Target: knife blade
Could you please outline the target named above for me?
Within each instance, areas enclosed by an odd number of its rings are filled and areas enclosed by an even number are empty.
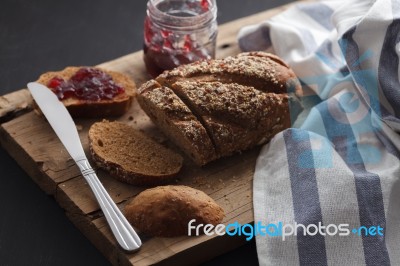
[[[90,165],[84,152],[75,123],[64,105],[50,89],[43,85],[35,82],[30,82],[27,86],[35,101],[39,107],[60,140],[70,155],[78,166],[82,174],[91,188],[101,208],[112,231],[118,242],[122,248],[128,251],[133,251],[139,249],[141,245],[141,240],[109,195],[99,180],[96,174]]]

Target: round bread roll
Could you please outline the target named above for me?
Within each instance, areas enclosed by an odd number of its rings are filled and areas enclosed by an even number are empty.
[[[193,219],[197,220],[191,225],[202,224],[209,224],[216,225],[222,222],[224,215],[223,209],[211,198],[202,191],[186,186],[160,186],[143,191],[138,195],[129,203],[125,206],[125,215],[129,222],[140,231],[148,235],[162,237],[171,237],[183,235],[188,235],[188,223]]]

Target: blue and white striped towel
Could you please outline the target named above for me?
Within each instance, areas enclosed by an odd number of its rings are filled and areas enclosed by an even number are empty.
[[[261,24],[244,27],[240,32],[238,38],[242,50],[270,50],[284,59],[294,70],[302,82],[305,93],[303,101],[307,108],[300,116],[292,128],[277,135],[262,149],[257,162],[254,180],[254,207],[255,221],[263,224],[278,223],[289,224],[300,223],[306,225],[315,224],[330,225],[349,224],[350,234],[346,236],[321,234],[304,236],[300,226],[296,236],[287,237],[284,242],[281,237],[257,236],[256,241],[260,265],[400,265],[400,85],[399,81],[400,27],[400,0],[347,0],[301,3]],[[357,231],[362,225],[366,228],[373,226],[383,228],[383,235],[366,235]]]

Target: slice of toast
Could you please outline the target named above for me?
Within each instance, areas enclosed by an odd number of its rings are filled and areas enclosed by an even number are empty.
[[[85,100],[74,97],[67,98],[62,100],[63,103],[73,117],[84,117],[86,118],[101,117],[122,116],[130,107],[136,94],[136,85],[129,77],[124,74],[99,68],[97,68],[111,76],[111,77],[115,83],[124,89],[123,93],[117,95],[111,99],[103,99],[96,101]],[[48,72],[43,74],[39,77],[38,82],[46,86],[48,86],[51,80],[56,77],[61,78],[66,81],[70,79],[81,67],[73,67],[68,67],[63,70],[54,72]]]
[[[111,122],[104,120],[92,125],[88,133],[90,151],[93,159],[98,166],[106,170],[114,177],[120,181],[135,185],[153,185],[165,183],[178,174],[182,167],[183,161],[182,156],[169,149],[137,130],[121,122]]]

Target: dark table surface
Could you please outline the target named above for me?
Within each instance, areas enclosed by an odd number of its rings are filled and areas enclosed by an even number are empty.
[[[44,0],[33,1],[25,0],[1,0],[0,5],[0,96],[25,87],[27,82],[35,80],[41,73],[52,70],[58,70],[70,65],[95,65],[141,49],[143,22],[147,0],[99,0],[95,1],[79,0],[62,1]],[[45,194],[1,147],[0,150],[0,265],[110,265],[106,259],[80,232],[69,220],[53,198]],[[218,0],[218,23],[222,23],[278,6],[293,1],[263,0]],[[203,264],[204,265],[258,265],[255,241]]]

